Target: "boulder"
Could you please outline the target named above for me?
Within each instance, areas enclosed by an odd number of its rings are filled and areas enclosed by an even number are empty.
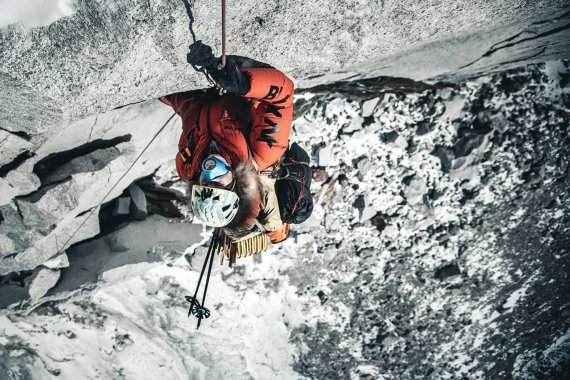
[[[115,204],[113,210],[113,215],[116,216],[122,216],[129,215],[130,213],[131,202],[131,198],[127,197],[121,197],[116,200],[115,199]]]
[[[364,102],[362,106],[362,117],[367,117],[372,116],[374,112],[376,107],[379,102],[379,96],[375,98],[371,99]]]
[[[407,186],[404,190],[404,195],[407,202],[411,205],[417,205],[423,203],[423,196],[427,193],[428,189],[426,184],[424,180],[418,177],[413,177]]]
[[[45,267],[41,267],[36,270],[28,289],[31,299],[33,303],[37,302],[40,299],[52,288],[56,285],[59,279],[61,274],[59,270],[53,270]]]
[[[147,202],[145,194],[141,188],[135,184],[132,184],[128,189],[129,194],[131,198],[130,207],[130,212],[134,219],[139,220],[144,219],[147,215]]]

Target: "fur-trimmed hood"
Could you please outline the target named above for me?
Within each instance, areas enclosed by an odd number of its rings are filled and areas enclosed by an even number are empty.
[[[255,224],[254,220],[258,215],[261,209],[261,201],[262,195],[259,174],[253,165],[248,162],[240,162],[235,168],[233,173],[235,177],[236,183],[234,190],[240,198],[238,210],[236,215],[230,224],[223,228],[224,233],[228,236],[233,237],[238,237],[249,233]]]

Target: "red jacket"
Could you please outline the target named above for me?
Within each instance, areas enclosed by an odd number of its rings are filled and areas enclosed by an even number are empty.
[[[200,165],[204,154],[211,140],[216,141],[221,155],[233,166],[239,162],[249,160],[248,145],[260,171],[266,169],[278,161],[287,148],[291,128],[293,111],[293,82],[278,70],[262,68],[240,69],[250,80],[250,91],[244,95],[200,96],[195,91],[173,94],[160,99],[171,106],[182,117],[182,133],[178,144],[179,152],[176,157],[176,168],[181,179],[188,181],[196,180],[200,172]]]

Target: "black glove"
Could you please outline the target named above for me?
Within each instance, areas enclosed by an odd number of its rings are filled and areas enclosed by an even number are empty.
[[[215,72],[211,73],[213,78],[225,92],[238,94],[239,95],[245,95],[250,89],[250,85],[249,78],[240,71],[236,62],[232,59],[228,57],[226,61],[226,65]]]

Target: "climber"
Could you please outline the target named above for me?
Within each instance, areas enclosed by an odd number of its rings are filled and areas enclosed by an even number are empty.
[[[171,106],[182,119],[182,133],[179,141],[176,167],[180,178],[191,183],[191,205],[195,216],[207,225],[221,228],[224,235],[236,241],[264,232],[285,238],[289,228],[281,220],[273,179],[265,173],[271,173],[288,146],[293,112],[293,82],[281,72],[272,68],[256,68],[240,66],[235,58],[228,57],[226,67],[209,71],[216,84],[216,88],[178,93],[161,97],[161,101]]]

